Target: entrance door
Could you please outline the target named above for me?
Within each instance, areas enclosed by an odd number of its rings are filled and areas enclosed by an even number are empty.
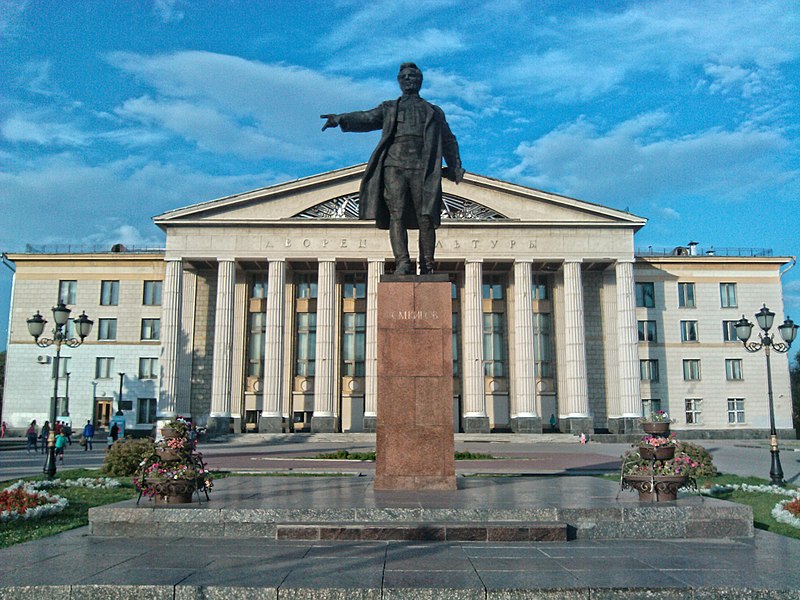
[[[112,400],[96,398],[95,400],[94,423],[97,428],[108,428],[110,421],[112,410]]]

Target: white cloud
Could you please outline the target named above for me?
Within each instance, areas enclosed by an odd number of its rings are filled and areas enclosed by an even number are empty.
[[[725,3],[708,0],[686,3],[678,0],[632,4],[620,11],[581,11],[574,17],[531,27],[529,34],[517,31],[519,35],[528,37],[528,44],[533,50],[520,56],[516,64],[499,73],[507,85],[562,101],[586,101],[623,85],[632,85],[634,76],[643,73],[662,73],[672,78],[683,76],[693,77],[696,71],[704,69],[714,92],[732,85],[746,95],[766,90],[757,82],[774,75],[774,69],[800,57],[800,11],[787,9],[786,3],[779,0]]]
[[[797,186],[798,173],[781,169],[782,154],[789,144],[780,131],[764,129],[756,130],[732,130],[714,129],[691,135],[669,138],[660,133],[660,128],[667,123],[667,115],[653,112],[622,123],[605,132],[585,119],[562,126],[534,141],[521,144],[516,151],[521,161],[506,172],[505,176],[523,181],[528,185],[601,202],[626,203],[640,206],[643,201],[658,201],[683,194],[705,196],[726,200],[746,199],[752,191],[760,187],[772,188],[781,184]]]
[[[38,120],[33,117],[21,115],[15,115],[5,120],[0,126],[0,133],[8,141],[18,143],[32,143],[44,146],[54,145],[73,146],[79,146],[86,145],[89,141],[90,135],[76,128],[70,124],[49,122]]]
[[[327,75],[300,67],[251,61],[232,56],[192,51],[150,56],[127,53],[114,53],[107,58],[111,64],[140,78],[155,94],[127,100],[116,111],[119,116],[167,129],[197,143],[202,148],[216,152],[225,152],[256,159],[279,156],[292,160],[318,160],[335,156],[329,135],[321,138],[319,114],[369,108],[384,99],[388,86],[387,82],[356,81],[348,77]],[[362,138],[336,145],[336,155],[341,155],[342,149],[355,151],[364,159],[364,146]]]
[[[160,18],[161,21],[165,23],[179,22],[185,17],[184,12],[177,7],[181,4],[180,0],[154,0],[153,5],[153,13]]]
[[[27,0],[0,0],[0,37],[10,38],[17,37],[21,26],[22,16],[28,4]]]

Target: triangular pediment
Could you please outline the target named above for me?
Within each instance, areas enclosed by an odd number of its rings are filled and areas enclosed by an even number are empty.
[[[283,224],[300,219],[326,221],[352,220],[357,218],[359,184],[365,168],[363,164],[189,206],[164,213],[154,218],[155,223],[164,228],[183,225],[258,225]],[[639,229],[647,220],[626,212],[474,174],[467,173],[463,181],[457,185],[447,180],[443,181],[444,210],[442,215],[443,224],[461,222],[478,223],[484,221],[513,223],[534,226],[611,226]]]

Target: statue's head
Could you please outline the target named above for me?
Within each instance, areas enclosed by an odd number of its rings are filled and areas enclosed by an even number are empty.
[[[398,82],[403,93],[410,93],[408,92],[418,93],[421,87],[423,78],[422,72],[414,62],[406,62],[401,64],[397,78]]]

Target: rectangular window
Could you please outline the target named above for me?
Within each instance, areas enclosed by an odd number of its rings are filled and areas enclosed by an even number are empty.
[[[266,314],[262,312],[249,313],[250,324],[249,331],[249,341],[247,361],[247,376],[261,379],[263,376],[263,367],[266,324]]]
[[[639,360],[640,364],[640,377],[641,381],[659,382],[659,365],[658,360],[652,359]]]
[[[297,331],[296,360],[295,375],[309,377],[314,376],[315,370],[316,330],[316,313],[297,313]]]
[[[117,336],[117,319],[102,319],[98,319],[98,340],[116,340]]]
[[[690,321],[680,321],[681,338],[681,342],[698,342],[698,328],[697,321],[692,320]]]
[[[742,359],[725,359],[726,377],[727,381],[736,381],[743,380],[742,367]]]
[[[638,340],[641,342],[657,342],[657,333],[656,322],[651,320],[643,320],[637,322],[638,328]]]
[[[733,308],[737,307],[736,283],[720,283],[721,308]]]
[[[700,363],[700,359],[683,359],[683,377],[684,381],[699,381],[701,378]]]
[[[160,340],[160,319],[141,319],[141,340]]]
[[[701,424],[702,404],[702,400],[695,398],[685,399],[685,420],[686,424]]]
[[[268,287],[266,274],[260,274],[253,277],[252,283],[250,291],[250,298],[266,298],[267,291]]]
[[[504,277],[501,275],[492,275],[490,274],[483,277],[482,294],[482,299],[498,300],[502,300],[504,296]]]
[[[152,424],[156,422],[156,398],[138,398],[137,403],[137,424]]]
[[[365,373],[366,321],[366,313],[344,313],[343,318],[343,336],[342,345],[343,375],[350,376],[363,377]]]
[[[362,299],[366,298],[366,275],[363,273],[345,273],[343,277],[343,298]]]
[[[637,307],[651,308],[655,307],[655,296],[654,283],[650,282],[635,283],[636,303]]]
[[[483,313],[483,342],[484,364],[484,375],[492,377],[501,377],[505,376],[504,352],[504,313]]]
[[[723,340],[726,342],[740,342],[736,334],[736,326],[735,328],[736,321],[730,320],[725,320],[722,322],[723,336]]]
[[[100,305],[107,306],[116,306],[119,302],[119,281],[106,280],[101,282],[101,292]]]
[[[159,376],[158,358],[153,358],[147,357],[145,358],[139,358],[139,379],[155,379]]]
[[[316,274],[308,273],[301,273],[296,275],[297,279],[296,293],[296,297],[300,299],[306,299],[317,298],[317,287]]]
[[[549,294],[546,276],[533,274],[532,293],[532,299],[537,300],[549,300]]]
[[[678,282],[678,306],[681,308],[695,308],[695,284],[687,282]]]
[[[647,420],[651,419],[653,414],[660,410],[661,410],[661,399],[642,399],[642,417]]]
[[[58,377],[62,378],[66,377],[66,374],[70,372],[71,357],[61,356],[58,362]],[[55,361],[53,361],[53,365],[52,370],[51,377],[55,378],[56,376]]]
[[[95,379],[110,379],[114,374],[114,358],[110,357],[97,357],[96,362]]]
[[[158,306],[162,304],[162,295],[163,281],[144,281],[143,288],[143,305],[154,306]]]
[[[58,300],[66,305],[72,305],[76,304],[77,285],[77,281],[73,280],[61,280],[59,283],[59,293]]]
[[[727,398],[727,407],[728,423],[731,424],[745,423],[744,398]]]
[[[534,313],[533,318],[534,336],[535,376],[543,378],[553,378],[554,374],[551,339],[551,315],[548,313]]]

